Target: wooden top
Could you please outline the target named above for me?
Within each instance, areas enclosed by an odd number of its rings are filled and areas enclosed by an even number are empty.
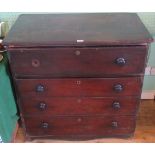
[[[11,47],[18,47],[48,46],[93,46],[102,45],[100,46],[109,45],[135,45],[140,44],[149,43],[153,40],[151,36],[139,18],[135,13],[76,13],[72,14],[66,13],[68,14],[33,14],[21,15],[11,29],[6,37],[3,42],[4,45],[8,45]]]

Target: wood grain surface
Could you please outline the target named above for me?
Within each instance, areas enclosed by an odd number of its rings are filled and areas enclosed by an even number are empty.
[[[73,46],[78,45],[82,46],[105,45],[129,45],[147,43],[151,42],[152,38],[147,30],[139,18],[135,13],[77,13],[69,14],[35,14],[21,15],[16,22],[5,39],[3,43],[5,45],[10,45],[10,47],[21,46],[29,47],[34,46]]]
[[[14,142],[19,143],[25,143],[23,142],[30,143],[66,143],[70,142],[75,143],[82,143],[80,142],[89,143],[127,143],[135,143],[133,142],[139,143],[143,142],[148,143],[155,142],[155,111],[155,101],[153,100],[142,100],[141,104],[140,105],[140,109],[138,115],[137,124],[135,132],[133,137],[129,138],[103,138],[90,140],[84,141],[66,141],[62,140],[44,139],[35,139],[31,141],[29,140],[25,140],[25,138],[23,130],[21,127],[18,130],[18,132],[16,138]]]
[[[128,77],[124,78],[79,78],[49,79],[16,79],[17,89],[21,97],[23,96],[36,97],[40,96],[49,97],[47,96],[54,97],[73,97],[77,96],[82,97],[104,97],[119,96],[123,95],[130,96],[139,96],[141,93],[142,82],[142,78],[140,77]]]
[[[12,73],[19,77],[38,77],[42,76],[43,77],[47,76],[52,77],[90,77],[121,76],[125,75],[126,76],[131,75],[133,76],[143,74],[146,63],[146,58],[148,47],[146,46],[135,46],[133,47],[113,47],[79,48],[43,48],[37,49],[39,48],[29,49],[17,49],[9,50],[10,64],[12,71]],[[118,61],[118,59],[124,59],[124,64]]]
[[[39,115],[46,116],[69,115],[73,116],[74,115],[110,115],[108,114],[117,115],[135,115],[137,112],[139,105],[139,98],[130,96],[128,97],[124,96],[126,97],[108,97],[110,98],[102,97],[47,97],[27,98],[29,97],[20,98],[20,102],[21,112],[23,116],[32,116]]]

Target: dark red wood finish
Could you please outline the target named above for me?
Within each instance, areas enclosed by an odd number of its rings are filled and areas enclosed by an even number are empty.
[[[139,103],[139,99],[134,97],[114,97],[110,98],[98,97],[95,98],[91,97],[49,97],[43,98],[45,97],[29,98],[25,97],[20,99],[20,104],[23,116],[45,115],[47,116],[66,115],[110,115],[108,114],[117,115],[135,115],[137,111]]]
[[[142,80],[141,78],[137,77],[129,77],[127,78],[82,78],[62,79],[18,79],[16,80],[18,92],[19,92],[20,96],[31,96],[35,97],[44,96],[65,96],[71,97],[78,96],[96,97],[111,96],[116,96],[129,95],[139,96],[141,92]],[[121,84],[123,88],[122,91],[119,92],[114,89],[114,86]],[[38,92],[37,89],[40,86],[44,87],[42,92]]]
[[[89,136],[93,135],[98,136],[105,136],[118,135],[129,134],[133,133],[133,132],[135,128],[135,116],[128,117],[124,116],[118,116],[120,117],[112,116],[107,116],[103,117],[103,116],[98,117],[94,116],[92,117],[78,116],[70,117],[66,116],[62,117],[46,117],[39,116],[35,117],[25,117],[25,119],[26,131],[29,136],[43,136],[54,135],[59,137],[60,136],[81,136],[81,135],[85,136]],[[114,124],[118,124],[116,126],[112,125]]]
[[[153,40],[151,36],[145,27],[136,13],[71,13],[65,14],[38,14],[40,15],[35,14],[21,15],[16,22],[3,42],[4,45],[9,45],[9,47],[40,47],[44,46],[48,47],[53,46],[88,46],[119,45],[136,45],[145,43],[149,43]]]
[[[65,139],[72,138],[85,137],[86,139],[91,137],[95,138],[99,137],[124,136],[133,135],[135,129],[136,117],[141,93],[144,74],[147,58],[149,43],[153,40],[145,27],[135,13],[82,13],[71,14],[57,14],[21,15],[4,40],[3,44],[8,51],[9,60],[16,90],[17,99],[20,110],[21,117],[26,134],[29,137],[56,138],[65,137]]]
[[[37,77],[41,76],[58,77],[82,77],[97,77],[123,75],[134,75],[143,74],[144,70],[145,63],[145,59],[147,54],[147,46],[138,46],[136,47],[118,47],[88,48],[64,48],[32,49],[28,49],[10,50],[10,55],[11,59],[10,60],[12,71],[16,76],[25,77],[32,77],[36,76]],[[122,65],[116,62],[118,58],[122,58],[125,60],[125,64]]]
[[[96,98],[90,97],[47,97],[45,98],[39,97],[35,98],[21,98],[20,100],[20,104],[22,112],[22,115],[27,116],[32,115],[30,116],[36,115],[40,115],[44,116],[45,115],[53,116],[60,115],[110,115],[108,114],[115,115],[135,115],[137,111],[139,103],[139,99],[134,97],[115,97],[111,98],[97,97]]]

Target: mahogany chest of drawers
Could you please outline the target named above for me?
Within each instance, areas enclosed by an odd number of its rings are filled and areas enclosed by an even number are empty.
[[[80,139],[85,139],[101,137],[111,137],[130,136],[134,133],[136,122],[136,117],[140,101],[144,72],[147,60],[149,44],[152,42],[152,38],[136,14],[132,13],[102,13],[78,14],[38,14],[21,15],[16,22],[8,34],[3,43],[8,52],[9,60],[18,102],[21,117],[27,138],[47,138]]]

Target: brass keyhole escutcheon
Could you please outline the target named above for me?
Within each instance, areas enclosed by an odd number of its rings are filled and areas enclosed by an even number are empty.
[[[81,83],[81,81],[79,80],[75,82],[77,83],[75,84],[80,85]]]

